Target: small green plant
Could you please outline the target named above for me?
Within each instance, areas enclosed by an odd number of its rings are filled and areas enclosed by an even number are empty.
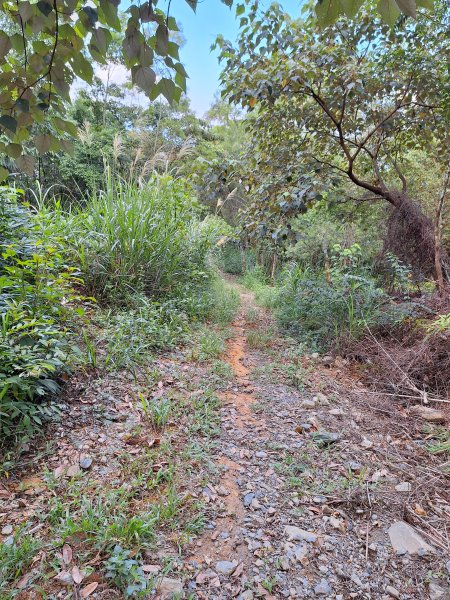
[[[157,399],[149,399],[143,394],[139,392],[140,407],[144,415],[149,419],[156,430],[160,430],[164,429],[168,422],[172,411],[172,403],[170,399],[166,397],[162,397]]]
[[[225,350],[225,346],[224,333],[210,329],[211,328],[204,327],[199,330],[194,346],[191,351],[191,355],[193,359],[202,362],[219,357]]]
[[[142,568],[136,559],[131,557],[131,551],[122,549],[118,544],[113,550],[112,554],[104,564],[106,578],[110,580],[117,588],[124,592],[126,598],[139,597],[143,598],[148,587],[148,582]]]
[[[14,538],[12,543],[0,543],[0,598],[8,597],[6,594],[11,591],[9,584],[17,579],[26,572],[33,559],[36,555],[41,545],[40,541],[35,536],[29,536],[25,534],[17,533]]]
[[[275,331],[270,327],[262,331],[261,329],[250,330],[247,335],[247,345],[251,348],[260,349],[265,348],[271,345],[275,337]]]
[[[269,577],[260,582],[262,586],[265,590],[267,590],[271,595],[278,583],[276,577]]]
[[[450,333],[450,313],[446,313],[448,314],[443,314],[438,317],[434,320],[425,324],[424,327],[426,331],[429,335],[446,333]]]
[[[211,370],[213,374],[217,376],[220,380],[224,380],[227,382],[231,380],[234,376],[232,367],[224,361],[220,360],[214,360],[211,366]]]
[[[97,369],[98,364],[97,355],[95,344],[95,342],[88,336],[87,332],[83,328],[83,337],[85,348],[86,364],[93,368],[93,369]]]
[[[444,455],[450,454],[450,433],[448,429],[444,427],[438,426],[433,428],[429,427],[426,428],[426,433],[433,438],[433,442],[427,445],[428,451],[433,454],[439,455],[443,454]]]

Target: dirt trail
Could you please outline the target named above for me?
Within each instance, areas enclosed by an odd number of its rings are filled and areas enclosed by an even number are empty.
[[[447,528],[450,524],[449,498],[443,483],[445,476],[422,446],[406,435],[404,417],[386,418],[383,409],[368,403],[363,390],[350,376],[347,366],[338,362],[326,367],[319,360],[299,356],[294,347],[277,335],[274,324],[267,312],[255,306],[253,296],[238,286],[242,302],[240,312],[232,326],[232,334],[223,358],[233,369],[234,380],[223,394],[222,423],[215,461],[219,472],[216,480],[202,490],[210,515],[206,531],[191,549],[189,564],[189,589],[195,597],[212,600],[264,598],[407,599],[417,598],[450,599]],[[401,548],[394,549],[387,531],[391,525],[406,520],[417,526],[419,553],[405,552],[409,539],[401,539]]]

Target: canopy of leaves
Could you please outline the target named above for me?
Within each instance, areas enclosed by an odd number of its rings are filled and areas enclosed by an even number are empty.
[[[311,14],[304,20],[294,21],[275,4],[262,14],[253,6],[242,22],[241,34],[235,46],[222,39],[218,40],[224,65],[222,77],[225,96],[251,111],[250,126],[253,140],[249,157],[248,182],[255,200],[250,210],[249,229],[262,231],[267,223],[304,209],[328,187],[343,178],[371,193],[386,198],[392,190],[385,180],[386,173],[394,171],[403,186],[407,186],[398,164],[405,151],[434,145],[443,160],[448,129],[444,89],[447,76],[445,60],[448,28],[448,9],[440,2],[432,23],[433,35],[429,36],[430,16],[420,13],[416,20],[402,19],[393,30],[379,21],[374,6],[361,12],[358,19],[341,18],[334,26],[319,28]]]
[[[94,74],[93,64],[106,62],[110,44],[116,44],[114,33],[120,34],[120,46],[115,53],[114,60],[121,60],[131,72],[132,82],[153,99],[163,95],[169,102],[177,102],[186,88],[187,73],[179,58],[179,45],[176,40],[177,24],[175,18],[166,12],[151,0],[142,3],[132,3],[126,11],[126,21],[122,23],[119,13],[119,0],[5,0],[0,5],[1,28],[0,33],[0,132],[3,136],[0,151],[14,159],[17,168],[32,175],[37,155],[59,150],[70,151],[72,146],[66,137],[76,135],[74,124],[66,119],[64,106],[70,99],[70,88],[76,78],[91,84]],[[318,0],[316,9],[319,20],[323,23],[331,22],[342,13],[355,15],[364,0]],[[431,0],[380,0],[380,11],[385,18],[391,19],[391,14],[398,15],[399,11],[415,16],[416,6]],[[196,10],[197,0],[186,0],[192,9]],[[7,176],[7,169],[0,167],[0,178]],[[237,8],[238,16],[246,10],[240,4]],[[157,77],[157,71],[161,72],[161,64],[164,70],[161,76]],[[223,0],[229,7],[233,0]],[[32,126],[37,123],[39,127],[38,131]]]

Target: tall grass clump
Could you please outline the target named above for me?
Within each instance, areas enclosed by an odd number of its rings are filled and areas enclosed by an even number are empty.
[[[148,296],[170,294],[174,288],[202,275],[196,271],[204,269],[205,250],[195,228],[198,218],[198,209],[190,196],[185,183],[166,175],[153,177],[141,187],[136,182],[114,179],[108,172],[104,191],[95,192],[77,218],[83,226],[75,241],[75,250],[82,269],[85,284],[89,292],[98,299],[110,303],[126,303],[126,299],[131,295],[143,293]]]

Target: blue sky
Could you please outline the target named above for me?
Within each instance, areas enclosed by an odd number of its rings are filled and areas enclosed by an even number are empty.
[[[219,81],[220,67],[217,59],[218,51],[210,52],[210,48],[218,34],[222,34],[226,39],[235,40],[238,32],[238,21],[235,17],[235,7],[229,8],[219,0],[200,0],[195,14],[185,0],[172,0],[171,7],[171,13],[177,20],[182,29],[186,42],[180,52],[180,57],[186,68],[189,75],[188,86],[188,95],[191,101],[191,106],[199,116],[203,115],[210,106],[219,87]],[[300,15],[301,0],[281,0],[280,3],[286,11],[295,17]],[[260,2],[261,6],[270,5],[270,0]]]

